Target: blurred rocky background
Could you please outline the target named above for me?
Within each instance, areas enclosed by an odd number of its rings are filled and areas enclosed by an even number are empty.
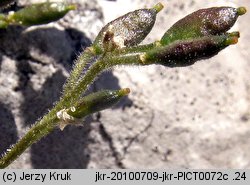
[[[63,132],[57,129],[31,147],[14,162],[8,168],[147,168],[151,169],[158,168],[250,168],[250,79],[249,75],[250,67],[250,50],[248,46],[250,39],[249,25],[250,13],[239,18],[232,30],[240,30],[241,36],[239,43],[226,49],[211,59],[198,62],[192,66],[183,68],[168,68],[160,66],[136,67],[120,67],[102,74],[96,82],[91,86],[90,91],[96,91],[102,89],[115,89],[129,87],[131,91],[130,95],[113,108],[93,115],[87,119],[82,127],[69,126],[65,128]],[[70,12],[65,18],[55,23],[27,28],[12,26],[5,30],[0,30],[0,153],[2,154],[23,135],[35,121],[49,110],[60,97],[62,86],[72,67],[73,61],[84,48],[90,45],[103,25],[120,15],[139,8],[151,7],[159,1],[153,0],[70,0],[78,4],[78,10]],[[248,0],[219,0],[215,1],[183,0],[161,0],[165,7],[158,15],[157,23],[145,43],[158,40],[170,26],[184,16],[198,9],[214,6],[246,6],[249,11],[250,7]],[[42,0],[18,0],[18,6],[41,1]]]

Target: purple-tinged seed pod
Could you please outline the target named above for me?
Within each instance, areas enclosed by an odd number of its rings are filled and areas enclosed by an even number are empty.
[[[174,42],[174,43],[151,50],[141,57],[145,63],[150,63],[159,64],[170,67],[182,67],[194,64],[197,60],[206,59],[212,57],[220,51],[230,45],[238,43],[238,36],[235,31],[232,34],[228,34],[212,36],[206,36],[199,38]]]
[[[211,35],[219,35],[224,33],[230,29],[234,24],[239,16],[246,13],[246,8],[242,7],[237,8],[229,7],[211,7],[213,8],[201,9],[188,15],[174,24],[164,35],[161,39],[161,44],[166,45],[177,40],[182,40],[194,38]]]
[[[161,3],[157,3],[153,8],[149,9],[141,9],[130,12],[112,21],[103,27],[93,43],[93,47],[98,55],[99,54],[107,51],[111,51],[117,48],[132,46],[139,44],[148,34],[151,30],[155,22],[157,13],[164,7]]]

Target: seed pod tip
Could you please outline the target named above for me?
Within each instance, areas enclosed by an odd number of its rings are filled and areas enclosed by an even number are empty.
[[[240,38],[240,32],[236,31],[234,32],[229,33],[229,36],[233,37],[234,36]]]
[[[68,10],[76,10],[77,9],[77,5],[75,4],[69,4],[67,7]]]
[[[164,8],[164,5],[163,4],[159,2],[160,3],[158,3],[152,7],[154,8],[152,9],[156,10],[157,14],[158,13]]]
[[[237,13],[240,17],[240,15],[244,15],[247,11],[246,7],[241,7],[237,8]]]
[[[128,95],[130,93],[130,89],[128,88],[123,88],[125,89],[121,89],[120,92],[122,96]]]
[[[226,39],[225,44],[226,45],[233,45],[238,43],[238,37],[236,36],[230,36]]]

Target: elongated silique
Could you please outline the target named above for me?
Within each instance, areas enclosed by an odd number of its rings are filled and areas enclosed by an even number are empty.
[[[70,5],[66,3],[60,2],[49,2],[48,0],[48,2],[30,5],[16,12],[13,12],[8,15],[6,19],[11,24],[18,24],[26,26],[36,25],[41,24],[45,24],[50,22],[55,21],[61,18],[67,13],[71,10],[73,10],[76,8],[75,5]]]
[[[117,90],[104,90],[93,93],[84,97],[78,101],[76,106],[72,107],[68,111],[67,113],[71,116],[75,118],[82,118],[86,116],[87,115],[109,108],[113,106],[121,100],[121,98],[129,94],[130,90],[127,88],[123,89]]]
[[[191,65],[197,61],[203,59],[210,58],[217,54],[220,51],[230,45],[236,44],[238,40],[238,36],[232,35],[218,35],[216,36],[206,36],[195,39],[191,39],[187,40],[174,42],[173,44],[157,48],[150,51],[145,54],[144,58],[145,62],[151,62],[157,64],[159,64],[170,67],[182,67],[186,66]]]

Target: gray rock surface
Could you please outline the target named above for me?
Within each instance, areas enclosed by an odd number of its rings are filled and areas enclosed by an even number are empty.
[[[250,35],[248,28],[250,14],[248,13],[239,19],[233,29],[241,31],[241,37],[238,44],[228,48],[210,60],[201,61],[190,67],[173,69],[160,66],[151,66],[139,68],[125,67],[117,68],[102,75],[93,85],[90,90],[106,89],[114,89],[129,87],[132,91],[130,95],[113,108],[94,115],[88,118],[83,127],[67,126],[63,132],[57,129],[31,147],[14,162],[8,168],[171,168],[175,167],[196,168],[250,168],[250,82],[249,76],[250,66],[249,62],[250,52],[248,46]],[[124,0],[111,1],[101,0],[89,1],[73,0],[79,4],[76,12],[70,12],[63,20],[47,25],[25,29],[21,27],[10,27],[6,30],[0,30],[0,153],[3,153],[23,135],[34,122],[51,108],[54,102],[59,99],[62,86],[72,66],[72,62],[78,53],[92,42],[102,25],[122,14],[135,9],[153,5],[158,2],[154,0]],[[162,0],[166,7],[159,15],[155,27],[145,42],[149,42],[159,39],[164,32],[175,22],[187,14],[200,8],[223,5],[236,6],[246,6],[250,9],[249,4],[247,0],[238,1],[234,0],[217,2],[192,0],[183,1],[169,0]],[[23,5],[29,2],[38,2],[38,0],[28,1],[23,0],[18,3]]]

